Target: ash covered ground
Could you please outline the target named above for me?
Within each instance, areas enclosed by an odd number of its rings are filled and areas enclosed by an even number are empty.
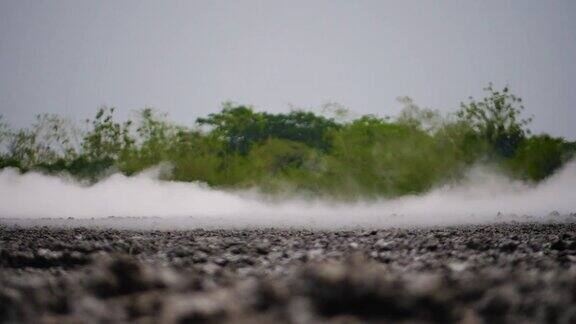
[[[534,223],[528,222],[436,227],[343,230],[253,229],[132,230],[91,227],[26,226],[12,223],[0,224],[0,322],[60,323],[97,322],[182,323],[190,322],[279,323],[431,322],[446,323],[547,322],[576,323],[576,224],[571,222],[551,223]]]

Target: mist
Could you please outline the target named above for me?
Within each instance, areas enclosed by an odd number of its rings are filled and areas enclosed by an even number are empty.
[[[483,167],[477,167],[470,170],[464,180],[457,184],[440,187],[422,195],[365,202],[345,203],[318,199],[288,198],[271,201],[263,196],[250,191],[229,191],[214,189],[202,183],[189,183],[158,180],[163,167],[157,167],[131,177],[120,174],[114,174],[92,185],[82,183],[65,176],[51,176],[33,172],[21,174],[15,169],[0,170],[0,218],[5,222],[17,219],[26,223],[49,219],[59,219],[59,225],[97,225],[117,227],[158,228],[158,229],[212,227],[224,228],[245,227],[292,227],[315,228],[370,227],[472,224],[496,222],[505,220],[524,221],[545,220],[555,215],[571,217],[576,210],[573,188],[576,183],[576,162],[572,161],[557,173],[537,185],[511,180],[493,170]]]

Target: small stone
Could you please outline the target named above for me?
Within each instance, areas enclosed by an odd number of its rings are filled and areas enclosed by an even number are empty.
[[[381,239],[377,241],[374,246],[380,251],[387,251],[391,250],[393,246],[393,242],[384,240],[385,239]]]
[[[488,249],[488,244],[477,239],[471,239],[466,242],[466,247],[470,249],[481,251],[484,251]]]
[[[515,241],[513,241],[509,240],[511,241],[506,241],[501,244],[499,248],[501,252],[513,252],[517,249],[518,245],[519,244]]]
[[[518,295],[511,289],[501,289],[497,290],[489,291],[482,299],[479,303],[477,307],[479,313],[488,318],[493,317],[501,317],[511,310],[515,305],[518,301]]]
[[[456,272],[460,272],[465,270],[468,268],[468,264],[464,262],[453,262],[448,264],[448,268],[453,271]]]
[[[164,303],[162,318],[161,322],[166,323],[215,322],[223,320],[226,314],[226,310],[221,299],[206,294],[204,295],[181,295],[170,298]]]
[[[261,245],[256,246],[256,252],[261,255],[265,255],[269,253],[270,249],[268,245],[263,244],[259,244]]]
[[[554,250],[562,251],[567,249],[568,248],[568,244],[564,241],[560,239],[557,240],[551,244],[550,248]]]

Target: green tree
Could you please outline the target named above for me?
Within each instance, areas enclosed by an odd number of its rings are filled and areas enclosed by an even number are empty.
[[[311,112],[307,112],[299,110],[295,110],[287,114],[264,114],[264,130],[263,135],[267,138],[275,138],[293,141],[303,143],[309,146],[326,152],[330,149],[332,144],[330,136],[331,131],[341,128],[333,119],[329,119],[322,116],[318,116]]]
[[[238,153],[242,155],[247,155],[252,144],[263,141],[265,128],[265,122],[263,114],[254,112],[251,106],[235,106],[231,103],[225,103],[221,113],[210,114],[205,118],[198,118],[196,122],[200,125],[206,125],[211,127],[211,134],[217,138],[227,143],[227,151],[230,153]]]
[[[330,131],[341,127],[332,119],[318,116],[311,112],[296,110],[286,114],[274,114],[255,112],[249,106],[237,106],[227,103],[221,112],[215,114],[211,114],[206,118],[200,118],[196,121],[201,125],[207,125],[211,127],[211,134],[227,143],[229,152],[247,155],[254,144],[261,144],[270,138],[276,138],[300,142],[312,147],[326,151],[331,147],[331,141],[328,135]]]
[[[442,160],[449,156],[436,145],[433,137],[421,130],[417,130],[409,126],[390,122],[383,119],[369,116],[365,116],[348,124],[334,135],[334,148],[326,160],[325,185],[329,188],[334,188],[338,196],[341,192],[345,196],[349,194],[358,195],[362,197],[395,196],[412,193],[420,193],[430,188],[440,178],[443,170],[439,170]]]
[[[249,168],[244,179],[244,185],[248,187],[257,187],[261,190],[268,193],[277,193],[281,192],[285,194],[296,192],[302,193],[314,192],[319,193],[317,185],[317,181],[319,177],[320,165],[320,153],[315,149],[310,147],[303,143],[284,139],[270,138],[262,144],[254,147],[251,151],[247,159],[249,163]]]
[[[117,162],[118,167],[124,172],[128,174],[133,174],[153,166],[162,162],[169,162],[173,159],[174,151],[180,139],[179,134],[185,131],[184,127],[177,126],[167,121],[167,114],[159,113],[151,108],[146,108],[137,111],[136,120],[131,125],[136,127],[134,144],[124,148]]]
[[[303,143],[287,140],[270,138],[263,144],[257,147],[250,152],[249,158],[258,169],[258,173],[274,175],[285,171],[292,168],[302,168],[311,156],[313,150]]]
[[[489,143],[497,155],[507,158],[512,157],[528,132],[526,126],[531,122],[531,118],[524,119],[520,116],[525,107],[521,105],[522,99],[512,94],[511,94],[508,87],[504,87],[502,91],[494,90],[493,84],[484,89],[489,94],[480,101],[475,101],[472,97],[467,105],[462,103],[457,115],[461,120],[467,123],[481,136]]]
[[[131,121],[127,121],[123,123],[116,122],[114,119],[115,108],[102,107],[98,111],[93,120],[86,121],[92,128],[84,135],[82,146],[84,158],[89,161],[104,160],[115,161],[123,151],[130,149],[134,144],[134,139],[130,133]]]
[[[9,140],[10,133],[11,135],[10,129],[8,125],[4,120],[3,114],[2,116],[0,113],[0,148],[4,149],[3,148],[2,146]],[[1,152],[4,150],[0,151]]]
[[[574,144],[566,141],[560,138],[554,138],[548,135],[533,136],[523,141],[516,154],[507,164],[515,175],[528,180],[539,181],[544,179],[552,174],[561,167],[568,161],[574,157]]]
[[[36,120],[30,128],[23,128],[13,133],[6,133],[8,144],[8,153],[9,159],[19,161],[19,165],[26,168],[30,168],[42,164],[49,164],[54,163],[59,160],[66,161],[70,161],[76,157],[79,144],[76,139],[78,135],[78,130],[67,120],[59,116],[51,114],[41,114],[36,116]]]
[[[397,98],[397,100],[404,106],[397,119],[397,122],[410,127],[428,132],[433,132],[439,129],[442,125],[443,119],[439,111],[427,108],[422,108],[415,104],[412,98],[406,96]]]

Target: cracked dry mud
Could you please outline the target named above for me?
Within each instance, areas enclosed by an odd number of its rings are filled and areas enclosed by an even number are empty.
[[[576,224],[505,223],[446,227],[332,231],[284,229],[145,231],[89,228],[68,228],[0,226],[0,322],[56,323],[99,322],[180,323],[192,322],[277,323],[433,322],[496,323],[545,322],[576,323]]]

